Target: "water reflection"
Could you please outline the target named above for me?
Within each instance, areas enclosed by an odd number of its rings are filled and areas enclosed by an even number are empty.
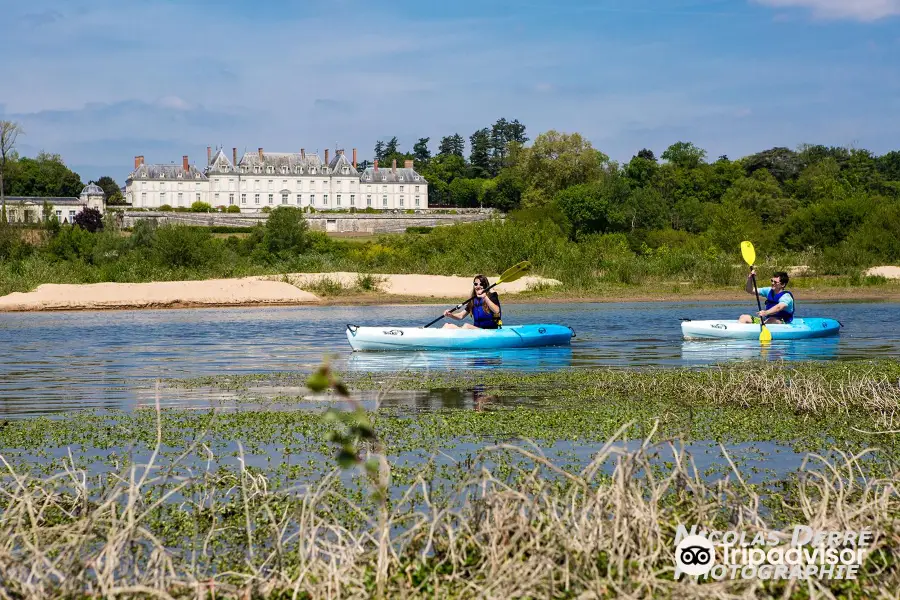
[[[476,370],[502,368],[526,371],[552,371],[571,367],[573,351],[571,347],[557,347],[507,349],[497,350],[424,351],[410,352],[353,352],[346,362],[348,371],[365,372],[397,371],[408,370]]]
[[[754,360],[779,361],[833,360],[838,358],[841,342],[838,337],[803,340],[774,340],[768,343],[762,343],[757,340],[699,340],[683,341],[681,347],[681,358],[686,365],[697,365],[720,364],[726,362]]]

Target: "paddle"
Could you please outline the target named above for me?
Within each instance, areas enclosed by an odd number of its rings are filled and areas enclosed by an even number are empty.
[[[742,256],[746,263],[753,269],[756,256],[754,247],[750,241],[742,241],[741,246]],[[759,341],[764,342],[772,341],[772,334],[765,325],[763,317],[760,317],[761,323],[761,329]],[[759,311],[762,311],[760,299],[758,292],[755,274],[752,277],[754,289]]]
[[[506,270],[498,279],[495,283],[487,287],[484,291],[486,293],[491,289],[499,284],[514,281],[520,278],[531,269],[531,264],[527,261],[523,261]],[[473,295],[471,298],[455,306],[450,312],[454,312],[462,308],[469,302],[477,298]],[[426,328],[445,317],[442,315],[423,327]]]

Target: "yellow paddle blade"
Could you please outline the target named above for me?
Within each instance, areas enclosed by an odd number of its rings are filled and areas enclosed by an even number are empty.
[[[771,333],[765,325],[762,325],[761,334],[760,332],[759,341],[764,342],[769,342],[773,339]]]
[[[526,261],[522,261],[506,270],[498,279],[495,285],[506,282],[514,281],[520,278],[525,274],[530,271],[532,266],[530,262]]]
[[[749,241],[742,241],[741,244],[741,250],[743,258],[748,265],[753,266],[755,262],[756,255],[755,254],[755,250],[752,243]]]

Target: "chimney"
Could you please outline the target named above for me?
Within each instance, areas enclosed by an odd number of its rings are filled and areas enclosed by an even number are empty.
[[[354,170],[357,166],[357,149],[353,147],[352,154],[352,163]]]
[[[412,169],[413,168],[414,162],[413,160],[405,160],[404,167],[404,168],[408,169]]]
[[[233,147],[233,164],[236,168],[237,164],[237,148],[235,147]]]
[[[396,173],[396,163],[397,165],[396,159],[393,159],[392,162],[392,173]]]
[[[207,165],[209,166],[211,163],[211,146],[208,146],[207,149]]]
[[[189,168],[188,155],[184,155],[183,158],[183,164],[182,162],[183,169],[186,173],[190,170]]]
[[[134,159],[134,168],[135,170],[139,168],[142,163],[142,157],[140,156],[135,156]]]
[[[261,162],[262,161],[264,160],[264,152],[262,147],[259,147],[258,150],[258,156]]]
[[[329,150],[327,147],[325,150],[325,162],[326,166],[329,165]]]
[[[378,170],[379,163],[378,159],[375,159],[374,162],[374,171],[377,172]]]
[[[301,148],[300,152],[301,158],[301,160],[305,160],[305,149],[303,148]]]

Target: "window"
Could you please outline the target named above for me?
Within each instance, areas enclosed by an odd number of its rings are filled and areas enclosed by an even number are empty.
[[[288,195],[287,193],[283,193],[282,196],[282,204],[288,204]]]
[[[301,205],[301,194],[298,194],[296,195],[297,205]]]
[[[355,206],[355,195],[351,194],[350,197],[350,204],[351,206]]]
[[[388,188],[385,184],[383,187],[383,193],[386,193],[388,189]]]
[[[260,189],[260,179],[259,181],[258,179],[254,181],[254,191],[259,191]]]
[[[234,195],[235,194],[231,193],[229,195],[229,205],[233,205],[234,203]]]
[[[372,206],[372,197],[371,195],[367,195],[367,206],[370,207]]]
[[[400,198],[399,205],[400,207],[404,207],[404,198],[402,195]]]
[[[178,182],[177,185],[177,189],[180,190],[182,189],[182,182]]]
[[[318,171],[314,168],[311,168],[309,172],[314,175]]]
[[[274,185],[274,181],[272,180],[268,180],[268,191],[273,191]]]
[[[383,196],[383,207],[387,207],[388,203],[388,198],[385,194],[385,196]]]
[[[219,202],[219,193],[215,193],[214,196],[214,200],[216,204],[217,206]]]
[[[339,193],[336,197],[336,206],[341,206],[341,196]]]
[[[274,199],[273,194],[268,194],[268,204],[272,205]]]
[[[281,168],[281,172],[282,174],[286,174],[287,172],[287,168],[286,166],[282,166]]]
[[[255,204],[258,205],[260,204],[260,194],[256,193],[258,194],[255,194]]]
[[[274,173],[274,167],[272,166],[268,166],[267,169],[267,173]]]
[[[417,185],[416,187],[415,185],[415,192],[418,193],[419,193],[419,187],[421,187]]]
[[[310,206],[313,206],[315,202],[315,196],[316,195],[312,194],[310,196]]]
[[[141,195],[141,203],[144,204],[146,203],[146,199],[147,195],[146,192],[142,192]]]
[[[183,194],[180,192],[178,192],[177,197],[177,201],[179,206],[181,206],[183,202]]]
[[[419,179],[421,178],[417,175],[413,178],[417,181],[421,180]]]
[[[244,205],[246,204],[246,193],[242,193],[241,196],[241,204]]]
[[[261,166],[258,165],[254,167],[254,172],[257,173],[261,173]]]
[[[62,219],[62,211],[60,210],[56,210],[55,212],[57,219],[61,221]]]
[[[401,181],[405,180],[404,179],[404,178],[401,174],[398,179]]]
[[[323,196],[323,206],[327,206],[328,202],[328,196],[329,195],[325,194]]]
[[[416,196],[415,201],[415,206],[418,207],[420,206],[420,200],[418,196]]]
[[[404,190],[404,186],[402,185],[399,186],[399,191],[402,193]]]
[[[344,168],[343,166],[342,172],[345,174],[349,174],[349,168],[345,166]]]
[[[288,184],[288,180],[284,179],[286,180],[282,180],[282,186],[283,188],[287,188]]]
[[[165,204],[166,202],[166,194],[165,192],[161,192],[160,195],[160,200],[161,204]]]
[[[198,192],[196,194],[196,201],[198,201],[198,203],[201,199],[201,194],[202,193]]]
[[[74,219],[76,212],[75,210],[69,210],[69,218],[70,222],[74,222]]]
[[[165,182],[161,182],[160,185],[160,189],[163,190],[165,189]]]

